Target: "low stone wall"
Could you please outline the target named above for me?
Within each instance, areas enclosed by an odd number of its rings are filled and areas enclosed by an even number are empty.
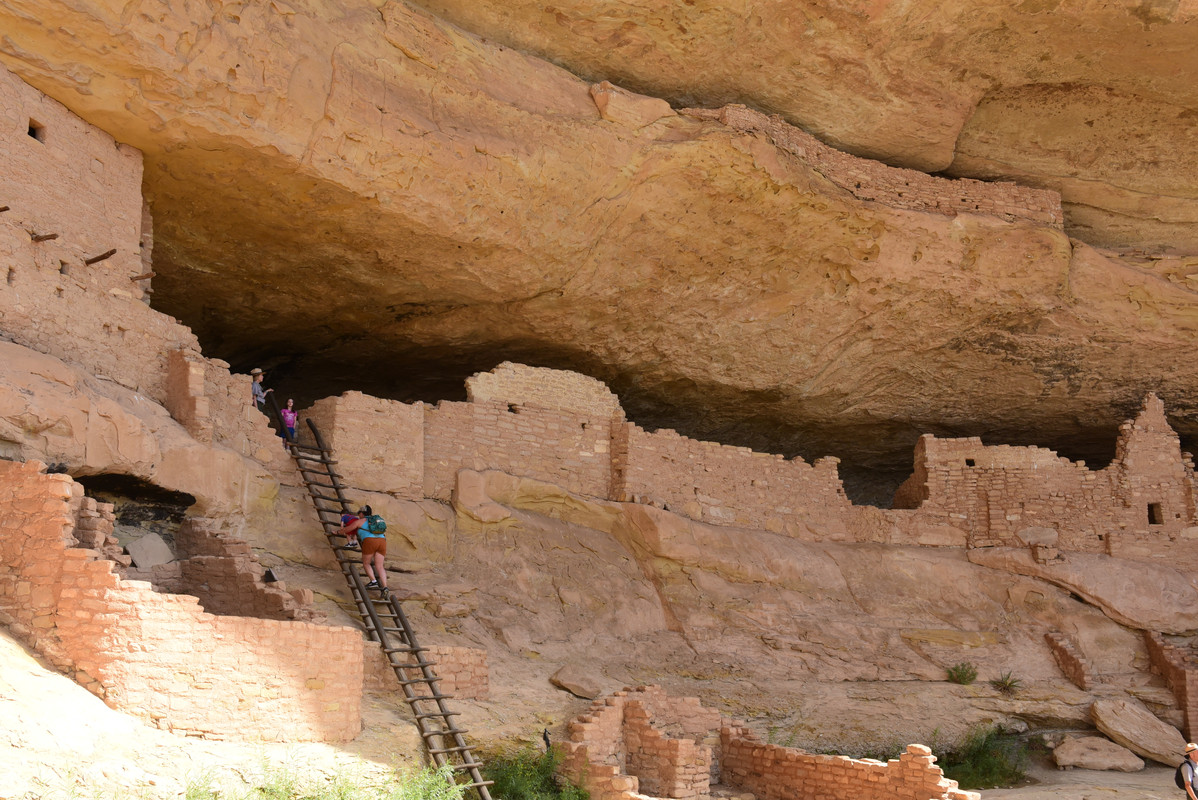
[[[121,580],[112,561],[100,558],[96,550],[78,547],[74,532],[83,489],[67,475],[46,475],[42,464],[0,461],[0,619],[20,638],[113,707],[169,730],[216,739],[348,741],[359,733],[362,674],[361,635],[356,630],[293,622],[208,615],[194,597],[156,593],[146,582]]]
[[[724,737],[724,777],[726,784],[749,790],[762,800],[792,800],[797,797],[817,797],[823,800],[930,800],[937,797],[946,800],[978,800],[980,793],[958,790],[956,782],[944,778],[942,770],[935,766],[935,758],[926,746],[913,744],[897,759],[885,763],[874,760],[811,754],[795,749],[766,744],[737,734],[736,729],[729,729]]]
[[[645,686],[618,692],[594,702],[587,713],[568,723],[569,740],[561,744],[563,773],[589,791],[593,800],[634,800],[647,794],[673,798],[706,797],[717,780],[729,788],[750,791],[763,800],[790,800],[808,797],[835,800],[978,800],[979,794],[959,790],[955,782],[944,778],[927,746],[912,744],[898,759],[887,762],[810,754],[802,751],[763,743],[740,722],[722,717],[715,711],[703,708],[696,698],[671,698],[658,686]]]
[[[1093,671],[1089,661],[1083,657],[1075,643],[1067,636],[1058,632],[1048,632],[1044,636],[1058,665],[1067,678],[1079,688],[1084,691],[1089,690],[1094,685]]]

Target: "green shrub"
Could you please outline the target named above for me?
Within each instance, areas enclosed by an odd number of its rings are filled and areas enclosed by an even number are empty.
[[[991,686],[1002,693],[1008,695],[1014,695],[1022,686],[1022,682],[1020,679],[1013,677],[1012,673],[1009,671],[1004,673],[998,678],[990,680]]]
[[[947,669],[947,678],[951,682],[963,685],[968,685],[973,683],[977,678],[977,670],[975,666],[968,662],[960,662]]]
[[[1010,786],[1023,778],[1026,773],[1028,754],[1026,743],[1016,736],[1001,734],[997,728],[983,728],[973,731],[959,747],[938,759],[939,764],[948,778],[958,781],[962,789],[986,789]]]
[[[511,755],[491,758],[483,768],[484,777],[495,782],[490,788],[491,796],[505,800],[588,800],[590,793],[557,777],[556,770],[561,758],[555,750],[540,754],[528,746]]]

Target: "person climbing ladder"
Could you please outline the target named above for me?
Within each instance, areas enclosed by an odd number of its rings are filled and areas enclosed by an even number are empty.
[[[385,532],[386,524],[380,516],[374,514],[370,506],[366,505],[360,508],[355,519],[341,529],[342,534],[351,537],[356,533],[362,551],[362,564],[368,580],[367,589],[378,588],[383,599],[389,599],[389,593],[385,568],[386,542]]]

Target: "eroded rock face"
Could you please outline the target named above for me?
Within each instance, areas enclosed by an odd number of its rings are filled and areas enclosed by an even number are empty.
[[[715,8],[681,7],[668,20],[595,18],[586,5],[437,5],[445,19],[403,3],[254,4],[216,13],[181,6],[114,16],[99,5],[13,1],[0,10],[0,59],[21,76],[145,154],[145,188],[155,215],[155,305],[193,326],[209,351],[243,368],[274,365],[273,380],[300,402],[351,387],[402,399],[454,397],[465,375],[507,359],[582,371],[609,382],[635,421],[695,436],[811,458],[828,454],[881,473],[880,499],[909,471],[911,445],[919,433],[983,435],[994,441],[1043,444],[1098,462],[1110,453],[1115,427],[1149,388],[1164,397],[1183,436],[1194,433],[1193,258],[1119,260],[1046,226],[973,214],[923,213],[860,200],[764,136],[669,112],[655,99],[606,94],[605,119],[590,88],[600,78],[688,103],[745,100],[783,113],[845,148],[926,169],[1021,175],[1048,186],[1064,171],[1090,194],[1069,202],[1093,210],[1096,230],[1116,194],[1122,219],[1151,218],[1188,228],[1188,166],[1169,164],[1125,181],[1130,150],[1098,152],[1108,125],[1125,144],[1149,87],[1157,104],[1144,152],[1162,150],[1188,97],[1193,48],[1179,44],[1188,11],[1087,10],[1083,16],[1043,8],[967,5],[841,10],[815,5],[733,19]],[[1078,118],[1089,145],[1049,147],[1071,123],[1037,119],[1037,167],[1014,139],[1024,115],[1042,116],[1044,99],[1008,87],[1051,81],[1059,120]],[[1143,197],[1168,172],[1171,212]],[[495,42],[506,39],[573,67],[576,74]],[[1107,41],[1120,41],[1124,59],[1093,59]],[[1123,110],[1088,124],[1091,109],[1113,104]],[[446,18],[486,32],[486,39],[456,29]]]

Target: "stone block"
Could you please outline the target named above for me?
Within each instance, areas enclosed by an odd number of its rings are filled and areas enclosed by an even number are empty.
[[[169,563],[176,558],[170,548],[162,538],[156,534],[148,534],[126,545],[126,550],[137,569],[148,569],[157,565]]]

